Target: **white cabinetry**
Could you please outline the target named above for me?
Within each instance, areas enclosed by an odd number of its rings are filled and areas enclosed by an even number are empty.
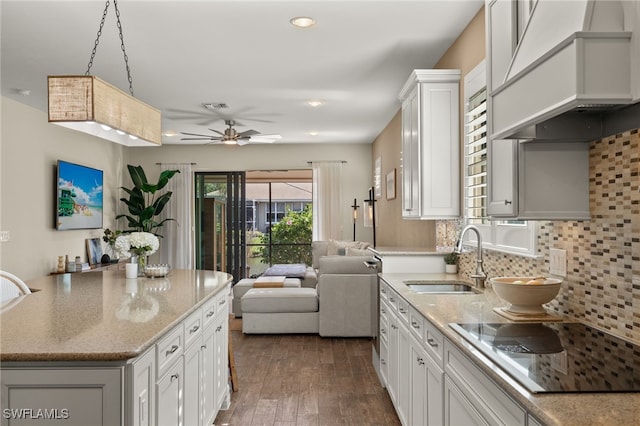
[[[457,218],[460,213],[459,190],[459,94],[460,70],[414,70],[400,93],[402,104],[402,198],[403,219],[434,219]]]
[[[445,425],[470,424],[488,424],[527,425],[527,412],[503,391],[464,355],[449,342],[445,340],[445,375],[446,379],[445,388]]]
[[[588,144],[569,142],[520,142],[516,140],[491,140],[488,150],[489,184],[488,215],[495,217],[514,217],[533,220],[548,219],[589,219],[589,195]]]
[[[578,220],[589,219],[589,177],[588,144],[567,140],[554,140],[529,142],[525,139],[499,139],[495,137],[498,128],[496,114],[508,115],[512,105],[505,106],[502,111],[496,112],[495,98],[505,84],[522,29],[529,18],[530,3],[525,1],[497,0],[486,0],[487,56],[488,121],[487,173],[488,191],[487,215],[497,218],[514,218],[526,220]],[[565,136],[570,139],[575,132],[581,132],[582,123],[577,122]],[[520,96],[517,103],[520,108],[523,98],[528,104],[531,96]],[[519,137],[526,138],[528,132],[522,132]]]
[[[132,376],[131,381],[133,390],[131,412],[131,417],[128,423],[137,426],[148,426],[155,425],[155,385],[156,381],[155,352],[155,348],[151,347],[142,355],[138,357],[132,362],[130,371]]]
[[[427,332],[424,323],[428,322],[393,290],[381,281],[380,331],[381,354],[380,359],[382,376],[401,423],[405,425],[441,425],[443,420],[443,373],[441,365],[442,361],[442,335],[434,336],[435,329]],[[440,354],[434,358],[433,353]]]

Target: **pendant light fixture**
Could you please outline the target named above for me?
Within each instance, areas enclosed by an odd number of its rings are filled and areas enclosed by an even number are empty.
[[[130,95],[110,84],[90,74],[91,69],[110,3],[111,1],[107,0],[85,75],[48,76],[48,122],[89,134],[127,146],[161,146],[161,112],[134,97],[132,79],[125,49],[119,10],[117,6],[117,0],[113,1],[129,85]]]

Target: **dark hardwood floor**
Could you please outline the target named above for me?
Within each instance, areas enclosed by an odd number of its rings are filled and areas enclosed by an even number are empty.
[[[240,331],[231,331],[239,387],[238,391],[232,393],[230,409],[219,413],[214,425],[386,425],[400,425],[388,394],[379,382],[371,360],[371,340],[366,338],[322,338],[316,335],[245,335]]]

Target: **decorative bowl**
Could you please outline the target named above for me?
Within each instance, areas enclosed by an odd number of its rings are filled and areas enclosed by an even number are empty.
[[[169,265],[165,264],[151,264],[144,267],[144,273],[147,278],[157,278],[164,277],[169,274],[170,269]]]
[[[555,298],[559,291],[562,280],[553,278],[537,277],[497,277],[490,279],[492,287],[497,295],[506,302],[510,303],[510,307],[506,311],[519,314],[541,314],[546,313],[542,305],[549,302]]]

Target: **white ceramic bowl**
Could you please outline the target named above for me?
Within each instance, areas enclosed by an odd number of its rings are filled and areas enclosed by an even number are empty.
[[[489,279],[495,292],[499,297],[510,304],[508,311],[519,314],[541,314],[546,313],[542,305],[549,302],[555,298],[559,291],[562,280],[551,278],[545,278],[538,280],[533,284],[527,284],[527,282],[534,280],[535,277],[498,277]]]

